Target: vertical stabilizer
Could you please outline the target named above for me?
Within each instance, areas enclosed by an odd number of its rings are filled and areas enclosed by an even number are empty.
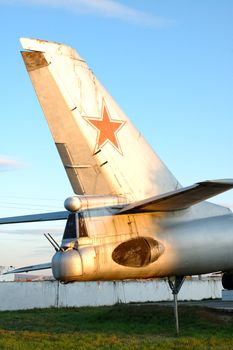
[[[71,48],[64,45],[33,39],[21,39],[22,46],[26,51],[22,52],[23,59],[43,110],[64,166],[75,193],[80,194],[107,194],[127,196],[130,201],[138,200],[177,189],[178,185],[177,181],[159,158],[108,93],[98,81],[83,59]]]

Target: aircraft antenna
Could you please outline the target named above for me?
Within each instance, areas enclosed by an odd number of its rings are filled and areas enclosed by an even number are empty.
[[[46,237],[46,238],[54,248],[57,252],[58,251],[60,250],[60,247],[53,237],[48,233],[43,235]]]

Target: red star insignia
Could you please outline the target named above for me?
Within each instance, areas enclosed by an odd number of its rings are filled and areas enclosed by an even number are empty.
[[[104,98],[102,104],[101,118],[96,118],[92,117],[84,116],[83,117],[90,125],[96,129],[97,133],[97,137],[96,144],[94,152],[95,153],[102,147],[107,143],[109,143],[117,150],[122,154],[121,148],[118,139],[117,135],[120,130],[126,122],[124,121],[119,120],[111,119],[109,112],[105,103]]]

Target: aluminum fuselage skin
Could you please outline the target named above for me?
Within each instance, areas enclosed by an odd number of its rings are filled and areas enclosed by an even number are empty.
[[[144,278],[200,274],[218,271],[229,271],[233,269],[233,256],[232,252],[233,242],[233,216],[230,210],[205,202],[186,210],[168,213],[145,213],[130,215],[115,215],[110,208],[101,209],[84,212],[86,225],[89,237],[80,237],[74,242],[63,241],[63,246],[71,246],[65,251],[56,253],[53,258],[52,263],[53,274],[56,279],[66,282],[73,281],[109,280]],[[142,267],[133,267],[123,266],[113,261],[112,252],[120,243],[138,237],[150,237],[154,239],[164,248],[162,253],[157,260]],[[208,211],[208,217],[204,213]]]

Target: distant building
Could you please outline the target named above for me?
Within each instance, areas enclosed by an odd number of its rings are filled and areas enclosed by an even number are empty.
[[[14,281],[17,282],[30,282],[43,281],[47,281],[54,280],[53,276],[41,275],[36,275],[25,273],[20,273],[16,274],[15,273]]]

